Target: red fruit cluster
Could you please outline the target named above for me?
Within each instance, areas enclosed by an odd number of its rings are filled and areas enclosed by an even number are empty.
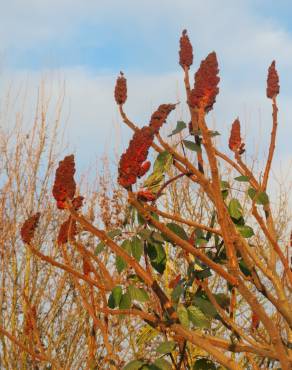
[[[179,63],[182,67],[183,68],[187,67],[188,68],[192,65],[193,61],[193,49],[188,36],[187,34],[187,30],[183,30],[182,35],[180,39],[180,44],[179,59]]]
[[[21,237],[23,242],[29,244],[34,236],[34,234],[35,230],[38,225],[39,220],[40,216],[40,214],[39,212],[29,218],[25,221],[21,228],[21,233],[20,231]]]
[[[150,165],[144,163],[147,158],[149,149],[152,144],[154,136],[153,131],[150,127],[145,126],[141,129],[135,132],[129,144],[129,146],[125,153],[121,156],[119,164],[119,174],[118,181],[121,186],[127,188],[136,182],[137,178],[145,174]]]
[[[142,189],[137,192],[137,198],[142,201],[146,202],[148,201],[152,201],[156,200],[156,195],[151,192],[150,190],[146,189]]]
[[[208,113],[212,109],[214,104],[216,100],[216,96],[219,91],[218,84],[220,80],[217,74],[219,73],[217,58],[215,52],[212,52],[202,61],[198,70],[195,74],[195,82],[194,87],[191,91],[189,99],[189,103],[192,108],[197,108],[204,107],[205,112]]]
[[[127,81],[122,72],[120,72],[120,76],[117,79],[114,93],[116,102],[118,105],[122,105],[126,102],[127,96]]]
[[[79,196],[75,197],[72,201],[72,204],[74,208],[76,211],[80,209],[82,207],[84,198],[83,196]]]
[[[239,152],[239,154],[242,154],[244,152],[244,148],[245,144],[243,143],[242,142],[240,128],[240,122],[238,118],[233,122],[232,126],[229,141],[229,148],[234,152]]]
[[[57,202],[57,207],[64,210],[66,198],[72,200],[74,196],[76,189],[76,184],[74,178],[75,168],[74,155],[65,156],[64,160],[59,162],[59,166],[56,171],[55,180],[53,188],[53,195]]]
[[[271,99],[275,97],[275,96],[279,94],[280,87],[279,84],[279,79],[277,71],[275,67],[275,61],[273,61],[270,66],[268,70],[267,85],[266,94],[267,92],[267,97]]]
[[[58,245],[65,244],[71,239],[74,239],[77,234],[77,226],[76,221],[69,217],[68,220],[67,220],[61,225],[58,236]],[[70,225],[71,223],[71,227],[70,229]]]
[[[156,111],[152,114],[149,125],[153,130],[155,134],[158,133],[161,127],[166,120],[170,112],[175,109],[176,104],[161,104]]]
[[[149,125],[135,132],[129,144],[129,146],[125,153],[121,156],[119,164],[119,173],[118,180],[119,184],[125,188],[127,188],[136,183],[138,177],[142,176],[150,169],[150,162],[146,161],[149,151],[154,139],[154,135],[158,133],[160,128],[166,120],[170,112],[175,108],[175,104],[163,104],[158,107],[158,109],[152,114]]]
[[[143,163],[140,168],[138,175],[138,177],[142,177],[143,176],[147,173],[151,166],[151,162],[149,161],[147,161]]]

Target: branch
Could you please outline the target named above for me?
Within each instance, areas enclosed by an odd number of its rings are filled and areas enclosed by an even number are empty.
[[[7,331],[2,327],[0,325],[0,332],[8,338],[14,343],[21,349],[25,352],[31,355],[31,356],[34,360],[45,361],[50,362],[50,361],[46,355],[42,354],[38,354],[34,352],[29,348],[27,347],[22,343],[14,336]]]
[[[193,247],[193,245],[187,241],[182,239],[168,228],[167,228],[165,224],[161,223],[153,218],[150,214],[134,197],[133,193],[129,192],[129,201],[142,215],[145,219],[153,225],[159,230],[165,234],[174,242],[187,252],[190,253],[201,260],[205,264],[225,279],[232,285],[237,285],[237,278],[230,274],[222,268],[222,266],[216,263],[209,258],[203,253],[199,250]]]
[[[213,233],[217,235],[222,236],[221,230],[212,228],[208,226],[204,225],[201,224],[194,221],[188,220],[182,218],[178,215],[177,214],[171,215],[165,212],[161,211],[155,207],[151,205],[146,205],[145,203],[144,208],[145,208],[165,218],[173,220],[187,225],[193,227],[197,228]]]
[[[44,255],[34,247],[30,244],[25,244],[29,247],[33,254],[37,256],[42,260],[49,263],[50,264],[68,272],[72,274],[78,278],[83,280],[92,285],[100,289],[106,290],[105,286],[103,286],[96,281],[92,279],[87,276],[82,274],[76,270],[68,266],[58,262],[51,258],[51,257]]]
[[[276,136],[278,123],[278,119],[277,116],[278,110],[276,102],[276,97],[273,97],[272,101],[272,105],[273,111],[272,113],[273,123],[271,135],[271,139],[269,148],[269,152],[264,174],[262,186],[263,191],[266,191],[268,180],[269,175],[272,161],[275,149]]]

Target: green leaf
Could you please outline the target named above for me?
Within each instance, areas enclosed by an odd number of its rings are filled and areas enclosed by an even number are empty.
[[[117,236],[120,236],[122,233],[123,232],[119,229],[115,229],[110,231],[107,233],[108,236],[113,239],[114,238]]]
[[[164,173],[159,171],[156,171],[149,175],[149,176],[145,181],[143,185],[145,187],[153,191],[159,188],[164,178]]]
[[[168,137],[170,137],[176,134],[181,132],[183,129],[187,127],[186,123],[182,121],[177,121],[177,125],[176,127]]]
[[[116,307],[114,297],[113,299],[113,295],[112,292],[109,296],[108,301],[108,306],[109,308],[114,309]]]
[[[256,197],[256,203],[263,205],[265,205],[269,204],[269,199],[268,195],[264,192],[260,192]]]
[[[202,358],[198,360],[197,359],[193,366],[193,370],[216,370],[217,368],[215,364],[210,360],[206,358]]]
[[[141,367],[146,363],[139,360],[134,360],[130,362],[122,369],[125,370],[137,370],[141,369]]]
[[[156,352],[162,354],[166,354],[172,352],[176,346],[176,342],[172,341],[167,341],[163,342],[156,348]]]
[[[99,242],[101,243],[98,243],[95,249],[95,253],[94,251],[95,255],[96,255],[100,254],[105,248],[106,244],[103,242]]]
[[[254,199],[257,204],[261,205],[265,205],[269,204],[269,199],[268,195],[264,192],[257,192],[254,188],[250,188],[248,189],[248,193],[249,197],[253,200]]]
[[[140,237],[144,240],[145,240],[150,243],[153,241],[152,238],[152,230],[147,229],[144,229],[140,230],[138,234],[139,234]]]
[[[245,238],[249,238],[253,236],[254,235],[254,231],[253,230],[250,226],[244,225],[236,225],[236,227],[240,234]]]
[[[130,296],[132,301],[135,300],[140,302],[144,302],[149,301],[149,297],[147,292],[144,289],[135,287],[134,285],[129,285],[131,286],[128,286],[127,290]]]
[[[154,364],[158,369],[163,370],[172,370],[172,366],[169,362],[162,358],[159,358],[155,360]]]
[[[196,270],[195,268],[194,273],[194,274],[196,278],[201,279],[201,280],[209,277],[213,275],[212,274],[210,268],[206,268],[201,270]]]
[[[130,256],[131,252],[131,241],[127,239],[123,241],[121,245],[121,249],[122,247]]]
[[[239,265],[240,269],[245,276],[251,276],[251,271],[249,270],[247,266],[243,260],[242,259],[239,263]]]
[[[148,244],[147,247],[147,255],[149,256],[152,267],[162,275],[164,271],[166,266],[166,254],[164,249],[162,245],[157,243],[158,244]]]
[[[217,311],[213,305],[209,300],[203,299],[205,298],[195,296],[193,299],[193,304],[199,308],[205,315],[211,317],[209,318],[214,318],[218,317],[218,315]]]
[[[177,235],[182,239],[187,240],[189,239],[185,231],[182,227],[175,223],[168,223],[166,226],[173,232]]]
[[[163,152],[158,154],[158,155],[154,163],[153,170],[153,172],[159,172],[163,174],[165,172],[169,169],[171,165],[173,160],[172,156],[169,152],[165,151]]]
[[[171,298],[174,303],[177,303],[179,300],[184,291],[184,289],[182,285],[183,284],[178,284],[173,290],[171,294]]]
[[[249,188],[248,190],[248,194],[251,199],[253,199],[256,195],[257,192],[256,191],[254,188]]]
[[[146,222],[142,215],[138,212],[137,213],[137,221],[139,225],[145,225],[146,223]]]
[[[131,274],[127,276],[127,279],[132,281],[135,282],[143,282],[143,281],[138,275],[134,274]]]
[[[243,176],[239,176],[235,178],[233,179],[240,182],[248,182],[249,181],[249,177],[247,176],[241,175]]]
[[[229,193],[228,189],[223,190],[221,191],[222,197],[224,200],[226,199]]]
[[[188,140],[183,140],[183,143],[187,149],[192,150],[190,151],[200,152],[202,151],[201,146],[198,144]]]
[[[116,266],[118,273],[121,273],[127,266],[127,264],[123,258],[119,256],[116,256]],[[121,248],[123,248],[130,256],[131,252],[131,244],[130,240],[124,240],[122,244],[121,243]]]
[[[190,323],[189,318],[188,312],[186,308],[182,305],[179,305],[177,311],[179,320],[182,325],[183,326],[187,328],[188,328]]]
[[[121,273],[127,266],[127,264],[122,257],[118,256],[116,256],[116,266],[118,273]]]
[[[129,309],[131,306],[131,297],[129,293],[128,292],[124,294],[123,294],[120,301],[119,306],[120,309]]]
[[[230,188],[230,184],[226,181],[222,180],[221,182],[220,180],[220,186],[222,190],[225,190]]]
[[[143,252],[143,243],[141,239],[137,237],[133,237],[131,241],[131,251],[134,258],[139,262]]]
[[[224,309],[225,309],[230,306],[230,300],[229,296],[223,293],[216,293],[218,294],[214,294],[214,296],[218,304]]]
[[[195,245],[200,246],[204,246],[206,245],[208,241],[204,238],[199,238],[195,240]]]
[[[140,329],[138,333],[137,332],[136,342],[139,349],[140,351],[143,347],[144,348],[145,343],[148,343],[153,339],[155,338],[161,333],[149,325],[147,324],[140,328]]]
[[[210,326],[210,318],[206,317],[204,314],[198,307],[194,306],[189,306],[187,309],[189,318],[192,323],[193,323],[195,327],[202,328],[209,328]]]
[[[121,286],[118,286],[114,287],[109,297],[108,304],[110,308],[114,308],[118,306],[119,306],[121,300],[122,294],[122,290]]]
[[[104,249],[106,246],[106,242],[105,244],[102,240],[100,243],[98,243],[95,249],[95,255],[97,255],[101,253]],[[113,230],[108,232],[107,235],[112,239],[113,239],[117,236],[121,235],[122,233],[123,232],[119,229],[115,229]]]
[[[241,218],[242,216],[242,208],[238,200],[233,198],[233,199],[230,200],[228,207],[228,209],[230,216],[237,220]]]
[[[160,370],[156,365],[152,364],[148,364],[144,365],[141,369],[142,370]]]

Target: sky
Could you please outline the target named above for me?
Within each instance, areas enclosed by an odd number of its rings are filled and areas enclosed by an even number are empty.
[[[278,146],[274,164],[274,176],[281,176],[289,171],[292,157],[291,143],[292,131],[291,112],[292,86],[292,4],[290,0],[204,0],[105,0],[13,0],[7,1],[1,0],[0,27],[0,107],[9,88],[18,98],[25,93],[27,110],[32,113],[40,80],[45,81],[46,91],[54,96],[51,103],[52,113],[59,93],[65,83],[65,97],[62,117],[70,150],[75,151],[77,164],[82,168],[104,155],[109,155],[114,163],[114,154],[119,155],[126,147],[131,133],[121,122],[113,96],[115,80],[120,70],[125,73],[128,83],[128,99],[125,108],[130,118],[140,126],[147,124],[152,113],[162,103],[180,102],[177,111],[171,115],[166,133],[170,132],[178,119],[188,120],[185,99],[182,71],[178,63],[179,40],[182,30],[186,28],[194,49],[194,64],[191,70],[191,77],[209,52],[216,51],[220,70],[220,93],[213,111],[208,115],[208,123],[222,133],[218,143],[227,154],[228,132],[234,119],[239,116],[247,144],[247,161],[255,157],[264,158],[267,152],[271,126],[271,105],[265,94],[268,65],[275,59],[280,79]],[[27,112],[26,118],[28,125],[33,119]]]

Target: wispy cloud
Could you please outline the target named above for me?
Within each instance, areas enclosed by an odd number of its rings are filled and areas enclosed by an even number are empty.
[[[275,58],[280,76],[281,92],[279,99],[280,113],[278,159],[285,158],[286,164],[291,156],[290,139],[292,134],[291,109],[292,32],[287,22],[280,23],[292,6],[287,2],[278,3],[276,13],[271,1],[224,0],[220,1],[174,0],[142,0],[138,2],[109,0],[89,1],[75,0],[73,6],[71,0],[29,0],[25,1],[13,0],[2,5],[0,19],[0,53],[3,57],[2,80],[2,95],[9,81],[13,80],[15,86],[29,78],[30,85],[31,106],[38,82],[44,71],[51,70],[48,76],[49,82],[56,81],[55,92],[58,87],[57,79],[66,80],[66,96],[64,110],[64,120],[68,118],[68,137],[85,164],[111,148],[121,151],[130,134],[122,125],[113,100],[113,90],[116,76],[120,69],[125,71],[128,79],[129,93],[127,109],[131,117],[141,126],[148,121],[153,110],[162,102],[181,101],[178,112],[172,115],[172,122],[181,116],[187,119],[183,103],[185,99],[180,68],[178,64],[178,40],[182,29],[187,27],[196,53],[193,73],[201,61],[211,50],[217,51],[220,67],[220,93],[214,111],[209,117],[210,123],[215,119],[217,128],[222,132],[221,146],[227,148],[228,131],[233,119],[239,115],[245,129],[249,150],[260,144],[259,150],[264,156],[269,138],[271,123],[271,106],[265,95],[266,74],[270,62]]]

